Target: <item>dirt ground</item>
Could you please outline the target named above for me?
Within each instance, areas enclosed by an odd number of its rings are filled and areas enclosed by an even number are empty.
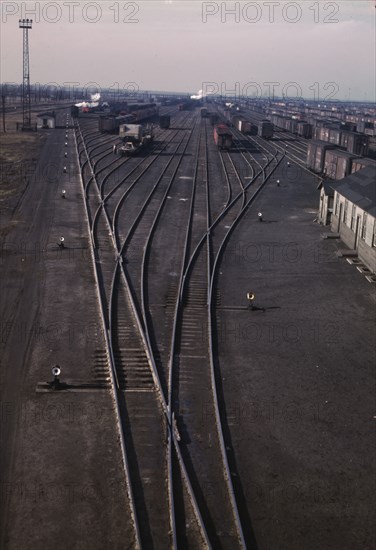
[[[1,112],[0,155],[0,235],[3,236],[8,233],[10,226],[10,220],[15,209],[26,188],[29,181],[35,170],[36,163],[46,138],[45,131],[22,132],[17,130],[17,124],[22,124],[22,110],[20,104],[6,107],[5,122],[6,133],[3,132],[3,121]],[[51,110],[62,106],[49,104],[41,105],[31,105],[31,121],[32,127],[36,127],[36,115],[46,110]]]

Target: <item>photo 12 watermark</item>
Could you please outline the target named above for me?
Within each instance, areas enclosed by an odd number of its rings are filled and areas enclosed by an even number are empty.
[[[272,80],[263,82],[252,81],[240,82],[224,82],[206,81],[202,82],[202,93],[203,97],[218,96],[222,98],[228,98],[237,101],[245,99],[280,98],[285,100],[294,101],[301,101],[305,98],[310,97],[315,101],[327,101],[334,100],[338,95],[340,91],[339,84],[333,81],[325,82],[314,82],[311,84],[303,85],[296,81],[281,82]]]
[[[136,24],[140,22],[140,3],[136,2],[80,2],[76,1],[58,2],[22,2],[6,1],[1,3],[1,20],[3,24],[9,23],[15,18],[31,20],[36,23],[44,22],[49,24],[64,23],[72,24],[79,23],[95,24],[100,22],[130,24]]]
[[[217,22],[226,23],[243,23],[247,24],[266,23],[278,23],[285,22],[291,24],[302,22],[322,23],[329,24],[339,23],[340,5],[336,2],[290,2],[282,1],[250,2],[246,1],[240,2],[211,2],[202,2],[201,8],[202,22],[205,23]]]

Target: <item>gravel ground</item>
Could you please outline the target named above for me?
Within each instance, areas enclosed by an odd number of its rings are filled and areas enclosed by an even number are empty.
[[[242,495],[242,513],[251,539],[253,527],[259,550],[308,550],[320,548],[327,550],[371,550],[374,546],[373,510],[374,506],[374,425],[375,289],[355,268],[336,255],[336,250],[345,246],[337,240],[325,240],[321,238],[328,230],[314,222],[319,201],[315,178],[303,170],[289,177],[286,165],[281,165],[278,172],[234,233],[224,255],[219,282],[222,306],[218,311],[218,365],[227,414],[227,436],[232,446],[230,453],[235,482]],[[254,312],[247,309],[246,293],[249,289],[256,295]],[[257,211],[263,212],[263,223],[257,220]],[[279,176],[281,187],[274,183]]]
[[[35,174],[12,219],[12,230],[2,242],[1,271],[1,471],[1,547],[8,550],[53,548],[60,549],[120,549],[134,547],[133,530],[124,480],[113,399],[109,390],[71,391],[63,393],[36,393],[37,383],[52,380],[51,367],[57,363],[62,367],[62,380],[70,379],[76,385],[94,381],[96,372],[105,357],[104,339],[99,324],[98,308],[78,171],[75,164],[73,131],[69,130],[69,174],[62,174],[64,130],[49,131]],[[65,235],[67,250],[60,251],[56,244],[60,235]],[[67,200],[59,198],[62,185],[67,189]],[[46,165],[56,168],[53,176],[45,171]]]

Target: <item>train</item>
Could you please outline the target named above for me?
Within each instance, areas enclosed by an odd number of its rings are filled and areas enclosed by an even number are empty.
[[[258,127],[250,121],[241,116],[235,115],[231,116],[231,121],[234,127],[239,131],[244,134],[257,135],[258,131]]]
[[[161,115],[159,118],[159,125],[161,129],[166,129],[170,128],[170,125],[171,119],[170,115],[164,114],[166,115]]]
[[[219,121],[219,115],[216,113],[210,113],[210,122],[212,126],[216,125]]]
[[[213,132],[215,144],[221,149],[230,149],[232,146],[232,141],[233,137],[231,132],[229,128],[224,124],[218,124],[214,126],[214,134]]]
[[[182,102],[178,105],[178,109],[179,111],[190,110],[193,106],[193,101],[191,100],[187,100],[183,102]]]
[[[269,139],[273,137],[274,128],[273,123],[267,120],[263,120],[259,122],[258,127],[258,135],[263,138],[265,139]]]
[[[140,104],[128,105],[126,109],[128,112],[118,116],[108,115],[99,117],[98,128],[101,133],[108,133],[117,132],[121,124],[134,124],[157,115],[158,115],[158,106],[154,103],[149,104]]]
[[[350,153],[365,157],[368,153],[369,147],[369,136],[344,129],[341,127],[335,127],[331,126],[316,127],[314,131],[314,138],[317,140],[323,141],[340,146]]]
[[[149,125],[145,126],[138,124],[122,124],[119,129],[119,137],[123,142],[123,144],[117,148],[117,152],[122,156],[134,156],[143,148],[152,142],[153,138],[153,127]]]
[[[342,179],[351,173],[358,170],[363,166],[369,164],[376,165],[376,163],[370,159],[359,158],[356,153],[347,151],[335,144],[320,140],[310,140],[308,144],[306,166],[312,171],[323,175],[324,177],[336,180]]]
[[[288,131],[306,139],[311,139],[313,135],[313,125],[307,121],[294,119],[290,117],[285,116],[276,114],[271,114],[270,118],[275,127]]]
[[[313,139],[327,142],[344,148],[350,153],[364,156],[368,154],[369,148],[369,136],[364,133],[356,131],[359,127],[354,123],[329,120],[320,120],[316,119],[309,121],[299,120],[286,116],[276,114],[272,114],[270,118],[274,125],[281,129],[307,139]]]
[[[99,116],[98,128],[100,132],[105,133],[109,133],[116,132],[122,124],[131,123],[133,122],[134,118],[132,115],[125,115],[115,116],[110,115],[106,116]]]
[[[79,109],[76,105],[72,105],[71,108],[71,115],[73,118],[77,118],[79,115]]]

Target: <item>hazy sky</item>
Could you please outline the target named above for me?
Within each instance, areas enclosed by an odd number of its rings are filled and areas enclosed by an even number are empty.
[[[114,1],[52,1],[20,2],[1,0],[1,82],[20,82],[22,78],[22,32],[18,27],[19,17],[33,18],[33,29],[29,32],[31,82],[76,83],[76,87],[83,88],[89,83],[124,88],[135,86],[141,89],[192,92],[204,88],[224,92],[234,90],[250,95],[267,93],[271,82],[275,82],[275,94],[281,96],[283,92],[291,98],[297,95],[326,97],[375,101],[375,0],[339,0],[335,2],[317,1],[202,2],[198,0],[157,0],[130,2]]]

